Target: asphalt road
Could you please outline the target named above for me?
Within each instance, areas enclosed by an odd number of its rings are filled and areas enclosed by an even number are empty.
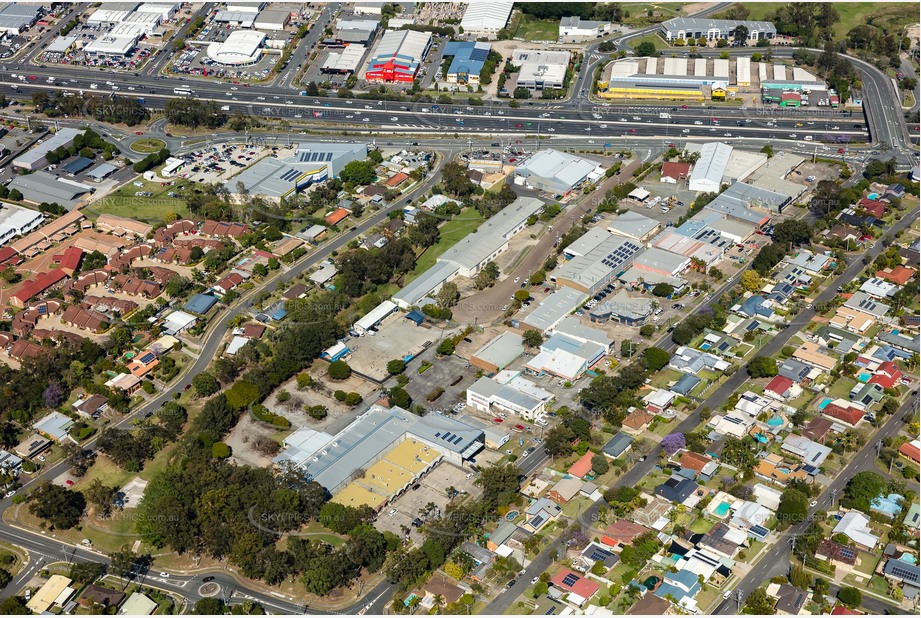
[[[560,543],[556,539],[539,554],[528,566],[512,587],[501,592],[483,611],[488,614],[502,614],[528,587],[532,578],[547,570],[552,565]],[[692,431],[701,423],[700,412],[705,408],[716,410],[749,379],[746,368],[742,366],[675,428],[675,432],[687,433]],[[854,279],[865,267],[862,260],[864,255],[872,261],[883,249],[882,238],[861,256],[852,256],[848,267],[814,299],[813,307],[828,303],[837,293],[837,288]],[[789,325],[761,348],[758,355],[775,356],[789,340],[811,321],[816,314],[816,308],[805,310],[796,316]],[[657,450],[637,464],[616,481],[611,487],[636,486],[658,465]],[[606,505],[603,499],[590,506],[579,515],[584,528],[591,528],[597,520],[599,507]],[[919,212],[917,208],[887,231],[884,236],[893,236],[918,220]],[[667,335],[656,344],[670,350],[675,346]],[[730,280],[717,292],[707,304],[713,303],[732,281]],[[902,413],[889,420],[891,424],[897,416],[896,430],[900,427]],[[772,561],[763,558],[758,564],[768,566]],[[743,599],[752,591],[743,589]],[[837,478],[846,480],[845,473]]]

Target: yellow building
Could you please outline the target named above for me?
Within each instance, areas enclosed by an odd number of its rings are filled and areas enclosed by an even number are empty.
[[[377,511],[393,498],[405,491],[425,472],[435,465],[443,457],[439,451],[412,439],[407,439],[399,444],[366,470],[362,476],[349,484],[334,496],[332,502],[354,507],[365,505]]]
[[[31,598],[26,604],[27,608],[36,614],[41,614],[47,611],[53,606],[57,604],[63,606],[76,591],[70,587],[72,580],[61,575],[52,575],[48,580]]]

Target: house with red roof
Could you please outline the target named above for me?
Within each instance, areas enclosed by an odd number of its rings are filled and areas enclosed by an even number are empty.
[[[601,588],[600,584],[581,575],[567,568],[563,568],[551,578],[551,584],[558,589],[568,594],[568,601],[580,607],[586,603]]]
[[[0,268],[4,268],[14,266],[21,264],[23,260],[19,255],[16,250],[11,247],[8,246],[4,247],[0,247]]]
[[[675,183],[687,179],[689,175],[691,167],[690,163],[678,162],[663,162],[661,170],[661,174],[660,181],[668,183]]]
[[[20,308],[24,308],[29,301],[43,293],[47,290],[67,279],[68,275],[63,269],[57,268],[37,275],[31,280],[24,283],[21,288],[10,296],[9,303],[14,306]]]
[[[77,270],[83,255],[83,250],[74,246],[66,248],[62,253],[53,256],[54,263],[58,264],[60,269],[69,276],[73,276]]]
[[[843,605],[838,605],[831,611],[831,615],[863,615],[861,612],[849,609]]]
[[[220,280],[214,285],[212,289],[219,294],[223,295],[230,291],[245,281],[244,277],[240,273],[232,272]]]
[[[783,401],[797,397],[802,393],[802,389],[791,379],[781,375],[777,375],[765,386],[764,395],[775,399]]]
[[[649,530],[648,528],[625,519],[616,519],[606,528],[605,533],[600,540],[604,544],[617,549],[630,544],[635,539]]]
[[[829,402],[821,411],[823,415],[853,427],[857,427],[863,420],[864,412],[857,408],[849,405],[843,406],[835,402]]]
[[[903,375],[897,365],[891,361],[884,361],[878,367],[868,382],[878,384],[884,388],[893,388],[898,385],[901,380]]]
[[[887,268],[876,272],[876,277],[880,278],[900,286],[904,285],[914,277],[916,273],[914,269],[901,265],[899,265],[892,268]]]
[[[899,449],[900,454],[917,463],[921,463],[921,440],[915,440],[904,443]]]
[[[345,208],[339,207],[331,212],[324,218],[325,222],[329,225],[335,225],[343,220],[351,214],[349,210]]]
[[[568,469],[568,474],[571,476],[582,478],[592,471],[592,459],[596,453],[588,451]]]
[[[396,188],[397,187],[404,182],[409,178],[408,174],[402,172],[398,172],[389,178],[384,182],[385,186],[392,188]]]
[[[865,197],[860,199],[857,206],[878,218],[881,218],[884,214],[888,205],[887,203]]]

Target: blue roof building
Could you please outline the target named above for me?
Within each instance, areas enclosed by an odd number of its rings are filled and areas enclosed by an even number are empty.
[[[420,311],[414,309],[406,314],[405,318],[410,320],[414,322],[417,326],[421,326],[424,323],[425,317]]]
[[[189,299],[183,308],[186,311],[198,314],[205,314],[217,303],[218,299],[215,295],[200,293]]]
[[[697,574],[691,571],[684,569],[675,573],[666,573],[662,583],[656,590],[654,594],[660,598],[665,598],[668,594],[681,606],[686,598],[693,599],[701,589],[701,585]]]
[[[750,297],[743,302],[741,306],[741,311],[750,317],[761,316],[766,318],[771,316],[773,312],[771,309],[765,306],[766,298],[756,295]]]
[[[702,381],[697,377],[691,374],[684,374],[669,390],[679,395],[688,396],[693,389]]]
[[[454,56],[445,77],[448,83],[475,84],[479,83],[480,74],[487,59],[491,48],[490,44],[479,42],[450,42],[446,44],[443,56],[447,57]]]

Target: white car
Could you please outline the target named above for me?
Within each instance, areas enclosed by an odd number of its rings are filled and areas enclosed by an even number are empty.
[[[727,590],[723,595],[723,599],[728,600],[731,596],[733,591],[731,590]]]
[[[171,575],[167,572],[161,572],[160,571],[159,576],[165,578],[169,578],[170,576]]]
[[[388,512],[388,515],[392,517],[396,514],[397,510],[394,508]]]
[[[814,507],[817,506],[818,502],[817,500],[814,500],[810,502],[810,507]]]
[[[16,494],[16,490],[11,490],[5,494],[5,498],[9,498]]]
[[[518,283],[520,282],[520,277],[516,277],[513,283],[517,284]]]
[[[531,581],[531,584],[534,585],[539,581],[539,577],[533,577]]]

